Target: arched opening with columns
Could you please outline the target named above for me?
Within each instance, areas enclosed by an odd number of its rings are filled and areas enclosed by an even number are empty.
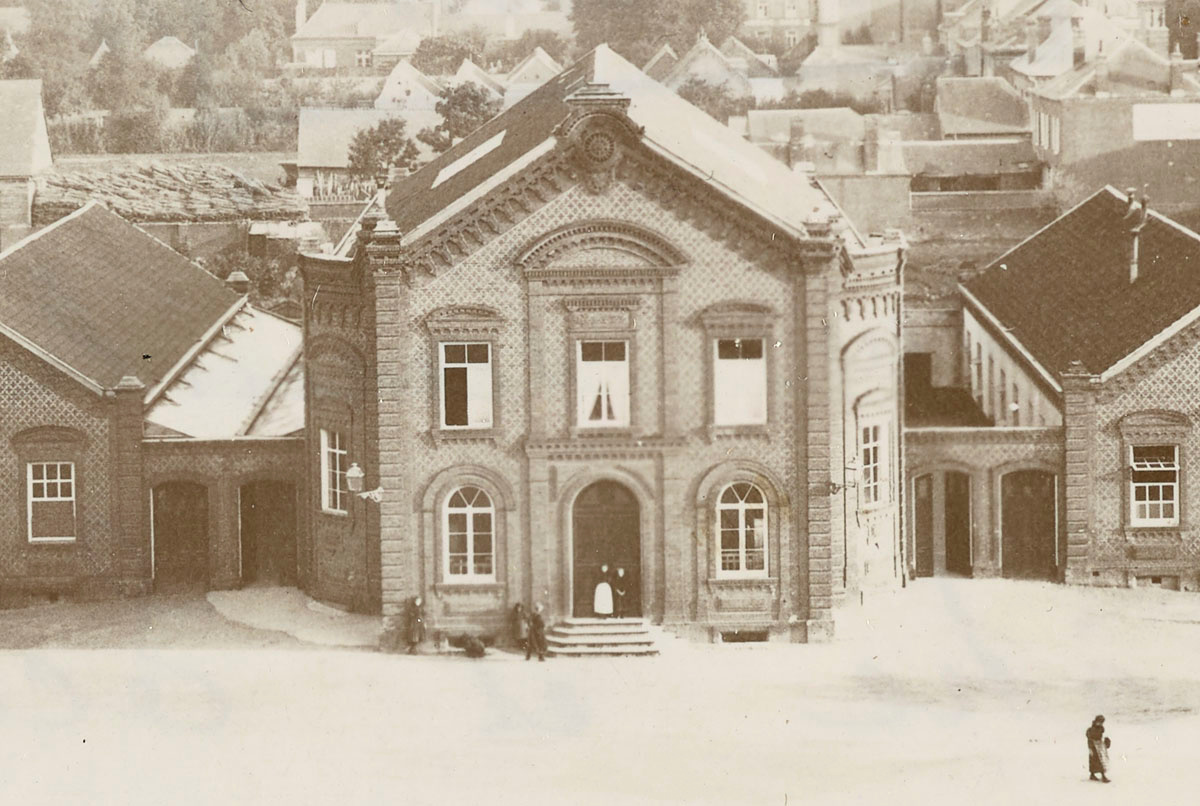
[[[626,616],[640,616],[642,612],[641,591],[641,508],[634,492],[620,482],[606,479],[594,482],[579,492],[572,505],[572,614],[577,617],[598,615],[594,609],[596,587],[602,582],[607,582],[621,602],[613,604]],[[624,569],[624,576],[618,576],[618,569]]]

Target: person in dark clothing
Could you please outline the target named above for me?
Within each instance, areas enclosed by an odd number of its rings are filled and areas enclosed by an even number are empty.
[[[526,650],[528,643],[529,629],[528,616],[522,603],[517,603],[513,608],[511,620],[511,627],[514,641],[520,650]]]
[[[1099,780],[1105,783],[1111,782],[1107,775],[1109,764],[1108,749],[1111,745],[1111,740],[1104,736],[1104,717],[1100,715],[1095,717],[1091,726],[1087,729],[1086,734],[1089,757],[1089,776],[1091,780],[1096,780],[1097,773],[1100,776]]]
[[[537,653],[539,661],[544,661],[546,649],[544,610],[542,603],[537,602],[529,616],[528,623],[528,638],[526,646],[526,660],[530,659],[533,653]]]
[[[626,613],[626,606],[628,599],[628,580],[624,567],[618,567],[616,571],[616,575],[613,579],[612,584],[613,601],[614,605],[613,611],[615,618],[624,618]]]
[[[406,634],[408,646],[408,654],[415,654],[419,645],[425,638],[425,630],[423,600],[421,596],[416,596],[410,599],[407,615]]]

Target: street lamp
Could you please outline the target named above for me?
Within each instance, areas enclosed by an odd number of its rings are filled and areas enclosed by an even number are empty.
[[[379,487],[369,491],[363,491],[365,475],[365,471],[356,462],[352,462],[349,468],[346,472],[346,481],[349,492],[356,494],[361,499],[369,498],[376,503],[382,502],[383,488]]]

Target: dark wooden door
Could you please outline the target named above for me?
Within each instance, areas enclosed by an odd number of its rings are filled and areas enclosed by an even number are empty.
[[[1004,577],[1051,579],[1056,575],[1055,553],[1056,527],[1055,474],[1043,471],[1030,470],[1007,473],[1002,480],[1002,568]]]
[[[577,496],[573,510],[573,614],[578,617],[592,617],[595,587],[602,578],[601,566],[608,564],[610,584],[618,568],[624,568],[627,580],[625,616],[638,616],[642,615],[640,564],[640,509],[636,498],[629,489],[616,482],[602,481],[588,486]]]
[[[958,472],[947,472],[945,476],[944,497],[944,511],[946,570],[951,574],[970,575],[971,569],[970,478],[967,474]]]
[[[161,592],[206,586],[208,577],[208,490],[204,485],[187,482],[174,482],[161,485],[153,489],[155,588]]]
[[[255,583],[269,585],[296,585],[296,485],[284,482],[264,481],[246,485],[241,488],[242,579],[244,584]]]
[[[934,552],[933,475],[921,475],[914,480],[914,521],[916,576],[933,576]]]

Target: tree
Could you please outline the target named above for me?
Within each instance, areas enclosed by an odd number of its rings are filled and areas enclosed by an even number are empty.
[[[486,89],[472,82],[464,82],[443,89],[434,110],[443,117],[442,127],[451,139],[458,140],[466,137],[481,125],[499,113],[503,105],[501,100]]]
[[[751,98],[735,95],[730,91],[727,84],[715,85],[698,78],[691,77],[676,91],[681,97],[722,123],[727,123],[730,116],[744,115],[754,106]]]
[[[582,50],[589,50],[604,42],[637,65],[643,64],[666,42],[681,54],[692,47],[702,29],[711,41],[719,43],[736,31],[743,21],[745,12],[742,0],[658,0],[652,3],[644,0],[575,0],[570,16],[576,35],[576,44]]]
[[[405,121],[399,118],[388,118],[373,126],[359,131],[351,142],[348,153],[349,168],[352,175],[365,179],[373,179],[392,167],[410,169],[414,167],[419,157],[417,146],[407,134]]]
[[[429,75],[449,75],[455,73],[464,60],[469,58],[474,61],[481,61],[487,40],[481,31],[467,31],[458,33],[426,38],[421,41],[411,59],[411,64],[420,71]]]

